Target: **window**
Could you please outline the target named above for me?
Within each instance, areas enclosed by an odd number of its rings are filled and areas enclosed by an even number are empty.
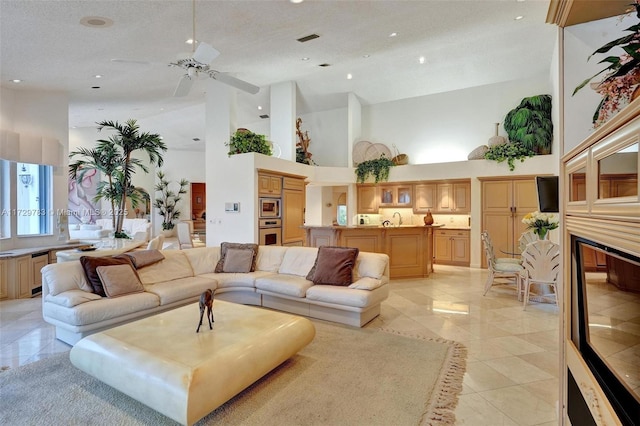
[[[52,176],[52,166],[23,163],[17,163],[15,184],[16,186],[16,203],[17,235],[21,236],[51,234],[51,218],[52,214],[51,210]]]

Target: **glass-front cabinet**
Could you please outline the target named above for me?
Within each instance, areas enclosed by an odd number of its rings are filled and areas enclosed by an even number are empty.
[[[381,185],[379,192],[379,207],[412,207],[412,185]]]

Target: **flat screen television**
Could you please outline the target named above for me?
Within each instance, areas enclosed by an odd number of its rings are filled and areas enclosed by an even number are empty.
[[[539,211],[544,212],[555,213],[559,212],[558,183],[558,176],[536,176],[536,182]]]

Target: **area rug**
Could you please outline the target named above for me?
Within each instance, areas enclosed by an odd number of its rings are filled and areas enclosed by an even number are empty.
[[[454,411],[465,368],[466,348],[457,342],[405,336],[397,332],[354,328],[314,321],[317,333],[313,342],[293,357],[229,401],[199,421],[197,425],[280,425],[453,425],[455,421]],[[18,368],[0,372],[0,424],[27,425],[171,425],[175,422],[77,369],[69,361],[68,352]]]

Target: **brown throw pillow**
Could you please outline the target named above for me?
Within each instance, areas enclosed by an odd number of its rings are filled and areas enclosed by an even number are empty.
[[[124,255],[129,256],[135,268],[139,269],[145,266],[151,265],[165,259],[165,257],[159,250],[151,249],[149,250],[139,250],[131,252],[124,253]]]
[[[214,272],[219,273],[224,272],[224,265],[226,256],[229,249],[251,249],[253,253],[250,270],[248,271],[253,272],[255,269],[255,265],[257,256],[258,248],[258,244],[246,243],[236,243],[222,242],[221,245],[220,255],[220,259],[217,264]]]
[[[119,265],[125,264],[133,267],[131,260],[128,256],[114,257],[98,257],[82,256],[80,258],[80,262],[84,270],[87,280],[93,289],[93,292],[103,297],[107,297],[99,276],[96,270],[96,268],[100,266]]]
[[[316,261],[306,278],[316,284],[347,286],[352,283],[353,275],[353,270],[359,252],[358,248],[335,247],[329,246],[321,246],[318,251]]]
[[[254,256],[252,249],[241,249],[229,248],[226,253],[225,259],[223,267],[223,272],[228,273],[245,273],[250,272]]]
[[[131,265],[123,264],[121,265],[97,266],[96,271],[101,280],[106,296],[110,298],[121,296],[128,294],[144,292],[144,288],[139,279],[135,271]]]

